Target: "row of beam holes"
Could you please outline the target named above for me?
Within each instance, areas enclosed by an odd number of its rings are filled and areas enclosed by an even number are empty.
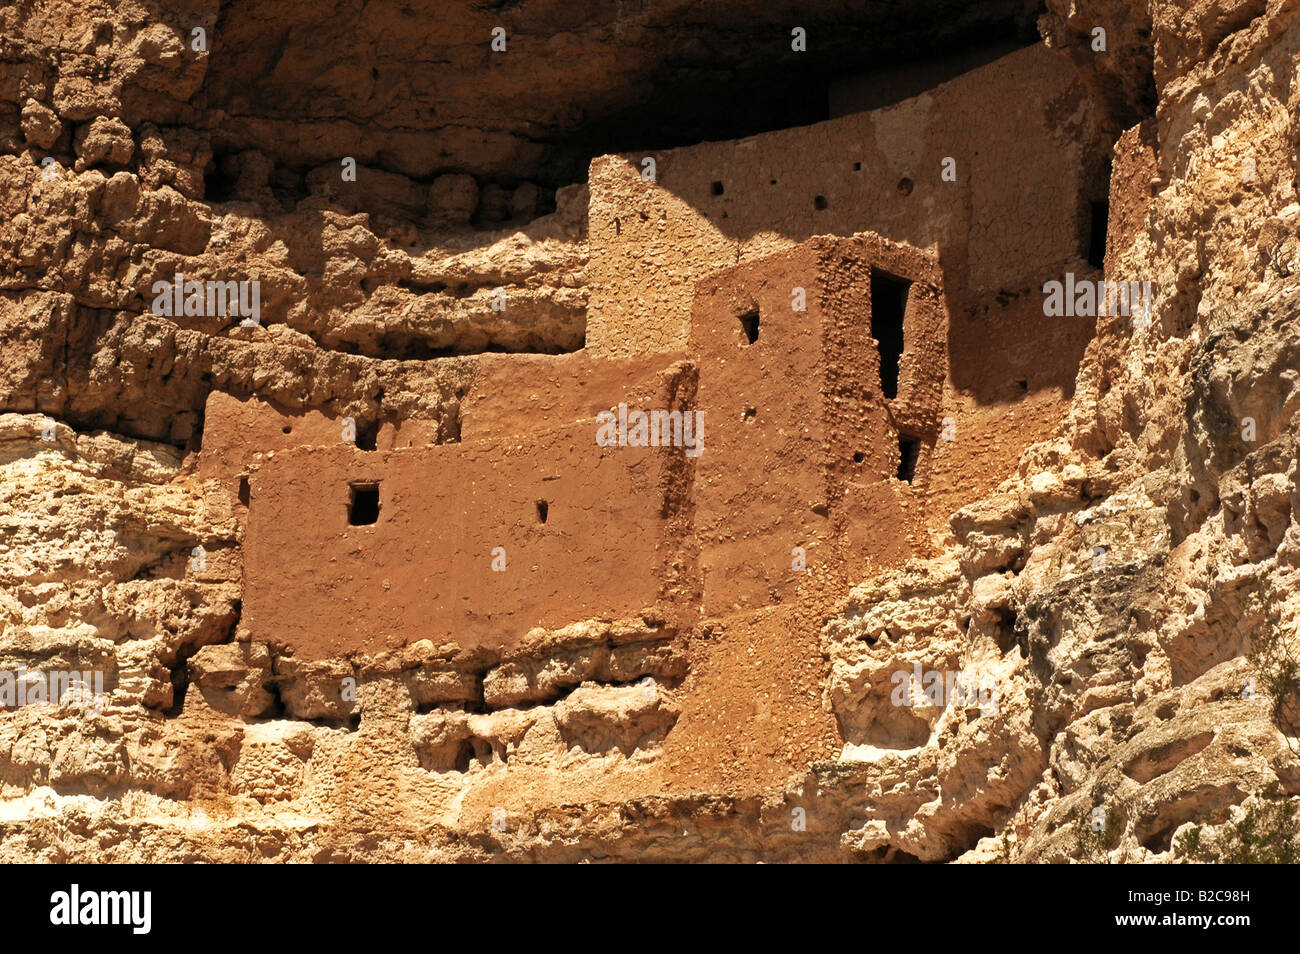
[[[376,421],[372,424],[360,427],[356,430],[355,445],[357,449],[365,451],[373,451],[377,449],[377,437],[380,423]],[[292,426],[287,424],[282,427],[282,433],[288,435],[292,433]]]
[[[905,196],[910,195],[914,187],[914,182],[909,178],[905,177],[899,181],[897,188],[899,194]],[[814,195],[814,209],[818,211],[826,210],[829,206],[828,201],[823,194]],[[724,195],[725,191],[723,181],[716,180],[711,183],[711,194],[716,197]],[[854,171],[861,171],[861,162],[855,162],[853,166]],[[770,185],[777,185],[777,179],[770,179]]]
[[[377,449],[377,436],[379,428],[379,423],[376,419],[374,423],[358,428],[354,445],[361,450],[372,451]],[[289,435],[293,432],[292,425],[286,424],[282,426],[282,434]]]
[[[374,525],[377,521],[380,510],[379,483],[375,482],[355,483],[349,486],[349,524],[355,526]],[[549,502],[539,498],[534,504],[538,523],[545,524],[549,516]],[[247,486],[245,481],[241,486]]]

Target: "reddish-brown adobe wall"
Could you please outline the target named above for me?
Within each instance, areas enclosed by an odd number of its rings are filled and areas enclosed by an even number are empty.
[[[289,647],[301,658],[324,658],[357,652],[374,653],[424,639],[470,647],[504,648],[537,626],[557,627],[580,619],[635,614],[656,604],[677,544],[664,530],[674,513],[664,502],[671,486],[674,449],[597,446],[595,421],[537,434],[529,438],[472,442],[386,452],[364,452],[348,446],[297,449],[276,455],[253,474],[245,557],[244,624],[256,637]],[[349,494],[360,484],[379,487],[379,515],[372,525],[349,525]]]
[[[729,269],[699,284],[692,316],[691,351],[700,368],[699,405],[706,421],[707,447],[696,473],[696,526],[704,588],[704,612],[710,615],[777,602],[796,588],[801,565],[840,558],[839,536],[852,526],[880,518],[879,508],[863,510],[848,487],[896,480],[899,464],[898,426],[934,437],[946,371],[945,324],[937,266],[931,256],[872,237],[843,240],[819,238],[754,263]],[[880,356],[872,316],[872,273],[909,281],[896,398],[882,393]],[[889,545],[866,548],[875,558],[906,556],[911,551],[893,545],[894,539],[909,539],[900,525],[889,526]],[[896,511],[889,490],[886,513]]]

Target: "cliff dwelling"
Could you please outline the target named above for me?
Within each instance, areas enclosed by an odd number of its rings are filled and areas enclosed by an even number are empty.
[[[1008,0],[864,5],[417,3],[326,6],[204,0],[179,7],[49,1],[0,9],[0,328],[7,343],[0,369],[0,683],[54,685],[63,671],[96,677],[92,716],[65,690],[34,704],[0,701],[0,854],[5,860],[1163,862],[1230,858],[1228,814],[1281,818],[1300,794],[1300,705],[1287,681],[1297,601],[1293,281],[1298,266],[1293,5],[1193,4],[1181,19],[1157,4]]]
[[[1061,131],[1018,95],[1026,83],[1068,97],[1076,80],[1047,49],[1033,47],[1008,54],[912,99],[793,131],[592,162],[586,215],[591,235],[584,348],[531,366],[561,392],[583,392],[583,407],[531,408],[514,381],[513,360],[503,355],[471,376],[455,442],[441,438],[438,421],[393,415],[377,403],[378,445],[366,452],[339,418],[294,428],[284,407],[212,392],[205,409],[200,470],[249,487],[242,624],[253,640],[276,640],[300,658],[332,658],[430,639],[500,648],[515,644],[534,628],[556,629],[591,618],[649,614],[685,631],[704,618],[778,602],[798,590],[800,552],[856,574],[934,552],[952,508],[995,480],[1058,423],[1094,323],[1082,318],[1047,326],[1036,289],[1065,268],[1087,269],[1092,231],[1085,100],[1078,128]],[[639,389],[646,407],[696,413],[704,424],[699,458],[678,445],[646,453],[597,447],[597,412],[626,404]],[[972,187],[961,204],[949,200],[962,186],[943,179],[944,150],[973,156],[1013,142],[1020,163]],[[1026,206],[1031,196],[1041,213],[1018,220],[1004,210]],[[811,161],[802,154],[808,135],[824,144]],[[967,261],[972,241],[982,246],[978,269]],[[548,520],[528,519],[543,499]],[[474,414],[483,401],[494,405],[491,418]],[[804,169],[783,188],[796,157]],[[920,167],[936,173],[919,187]]]

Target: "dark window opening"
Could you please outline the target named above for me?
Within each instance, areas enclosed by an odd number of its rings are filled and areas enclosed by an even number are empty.
[[[545,524],[548,518],[549,506],[547,500],[536,500],[536,509],[537,517],[539,522]]]
[[[747,344],[754,344],[759,334],[759,311],[756,309],[740,316],[739,320],[747,340]]]
[[[777,185],[777,180],[775,179],[770,179],[770,185],[774,185],[773,186]]]
[[[910,483],[914,480],[921,447],[921,439],[900,433],[899,438],[899,449],[900,459],[898,471],[898,479]]]
[[[1028,393],[1028,383],[1027,379],[1020,379],[1016,382],[1018,389],[1023,393]]]
[[[380,509],[379,492],[379,484],[358,484],[350,486],[349,519],[349,525],[371,525],[376,523]]]
[[[724,184],[720,181],[713,181],[711,185],[711,192],[713,196],[720,196],[724,194]]]
[[[241,477],[239,481],[238,492],[238,497],[239,501],[243,506],[248,507],[250,500],[250,485],[247,477]]]
[[[814,206],[816,210],[824,210],[828,208],[828,204],[824,195],[817,195],[814,199]]]
[[[1104,268],[1107,237],[1108,213],[1109,209],[1107,201],[1092,202],[1090,206],[1090,226],[1088,260],[1091,265],[1097,268]]]
[[[377,420],[368,424],[358,427],[355,440],[355,445],[359,450],[372,451],[376,450],[379,427],[379,423]]]
[[[853,162],[853,171],[861,171],[861,162]]]
[[[897,398],[900,361],[904,348],[904,318],[911,282],[873,269],[871,273],[871,302],[872,308],[871,329],[879,351],[881,386],[882,392],[887,399]]]

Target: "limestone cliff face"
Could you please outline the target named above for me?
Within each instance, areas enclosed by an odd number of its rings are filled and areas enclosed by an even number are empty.
[[[1104,279],[1151,283],[1150,316],[1100,315],[1094,334],[1040,329],[1038,283],[977,293],[983,237],[1002,227],[959,203],[888,209],[882,196],[828,190],[799,211],[747,212],[749,233],[686,194],[648,193],[611,152],[749,135],[761,127],[690,112],[677,141],[657,118],[643,143],[625,116],[655,99],[643,87],[675,77],[685,90],[720,66],[780,81],[743,43],[770,24],[785,49],[795,14],[766,5],[758,23],[738,5],[642,4],[638,14],[525,3],[507,31],[516,49],[602,50],[582,75],[487,61],[493,15],[459,2],[432,33],[337,21],[304,5],[291,23],[257,2],[193,3],[164,22],[146,6],[50,2],[0,10],[0,674],[82,670],[103,675],[98,706],[22,704],[0,714],[0,856],[6,860],[469,860],[1176,861],[1178,836],[1199,825],[1208,844],[1225,810],[1300,796],[1300,722],[1290,660],[1300,661],[1300,283],[1300,4],[1291,0],[1048,0],[1037,29],[1072,74],[1052,80],[1061,147],[1081,168],[1068,211],[1047,209],[1042,230],[1071,238],[1091,202],[1109,201]],[[523,444],[536,421],[585,421],[615,387],[689,404],[708,365],[681,351],[701,287],[750,288],[722,268],[790,253],[822,223],[837,236],[863,231],[928,247],[945,276],[950,335],[927,415],[957,414],[956,442],[925,432],[925,493],[908,497],[901,460],[884,458],[895,497],[867,496],[862,512],[904,501],[898,521],[857,536],[837,523],[858,485],[838,471],[825,483],[850,499],[800,502],[838,531],[790,589],[742,605],[709,586],[710,546],[728,547],[727,529],[694,513],[722,493],[704,468],[662,476],[665,582],[640,611],[534,627],[519,641],[469,646],[456,631],[313,655],[244,617],[250,571],[274,580],[274,556],[246,565],[250,482],[289,472],[345,425],[383,452],[471,443],[493,429]],[[1068,381],[1026,379],[1023,405],[954,373],[978,334],[955,335],[961,312],[1006,315],[1004,349],[1074,355]],[[957,82],[873,114],[869,124],[891,196],[927,198],[927,184],[892,167],[915,152],[912,119],[972,95]],[[197,281],[259,280],[259,318],[157,313],[155,283],[178,273]],[[975,35],[1023,36],[1033,4],[927,4],[946,50]],[[648,257],[681,274],[653,308],[616,300]],[[939,698],[900,699],[898,673],[962,673]],[[785,132],[837,161],[842,119]],[[911,37],[917,24],[880,11],[851,24],[865,35]],[[612,371],[586,363],[594,342],[644,341]],[[601,258],[623,232],[658,236],[650,253]],[[704,169],[722,150],[674,153],[663,169]],[[624,337],[611,317],[646,312]],[[787,127],[822,120],[789,106]],[[1005,212],[1035,226],[1033,203]],[[1087,269],[1068,249],[1052,267]],[[832,10],[808,22],[835,34]],[[948,235],[969,236],[955,264]],[[816,392],[838,401],[834,374]]]

